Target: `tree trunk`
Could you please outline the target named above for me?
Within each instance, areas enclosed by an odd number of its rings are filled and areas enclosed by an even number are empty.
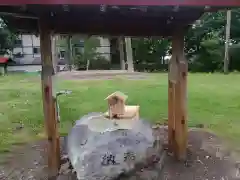
[[[68,64],[68,68],[71,72],[72,68],[72,50],[71,41],[71,37],[69,34],[67,37],[67,52]]]
[[[230,36],[231,20],[231,10],[229,10],[228,9],[227,14],[226,21],[227,19],[226,26],[226,34],[225,49],[224,64],[224,74],[228,74],[229,70],[229,42]]]
[[[133,56],[131,42],[131,38],[125,38],[126,48],[127,61],[128,67],[128,71],[130,72],[134,72],[133,61]]]

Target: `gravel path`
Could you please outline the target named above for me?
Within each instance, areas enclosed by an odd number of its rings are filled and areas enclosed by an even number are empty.
[[[69,80],[108,80],[113,79],[119,77],[123,77],[132,80],[144,79],[147,78],[147,74],[145,73],[133,72],[121,71],[117,70],[113,70],[99,71],[92,70],[90,71],[74,71],[68,72],[70,71],[63,72],[59,72],[57,75],[58,77]]]

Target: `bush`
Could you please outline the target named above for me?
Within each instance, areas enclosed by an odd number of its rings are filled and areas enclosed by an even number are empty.
[[[161,64],[160,62],[158,63],[151,63],[144,62],[140,63],[136,63],[134,64],[134,68],[136,71],[143,72],[155,72],[166,71],[168,68],[168,64]]]
[[[87,61],[83,58],[82,54],[80,55],[78,55],[74,57],[74,65],[76,66],[77,70],[85,70],[86,69]]]
[[[109,70],[111,67],[111,62],[104,57],[100,55],[95,55],[97,56],[92,58],[94,59],[89,60],[89,65],[88,69],[91,70]],[[77,70],[87,70],[87,59],[82,57],[84,56],[83,55],[80,55],[76,56],[74,61],[77,68]]]
[[[91,62],[90,60],[89,69],[94,70],[110,70],[111,66],[111,62],[104,57],[100,55],[95,58],[97,59],[93,59]]]
[[[232,71],[240,71],[240,58],[239,54],[240,48],[240,44],[236,44],[236,45],[231,46],[229,52],[229,70]]]
[[[201,44],[202,47],[198,54],[192,57],[189,63],[189,70],[195,72],[210,72],[221,71],[223,66],[223,46],[221,45],[219,40],[215,39],[207,39],[209,40],[204,40]]]

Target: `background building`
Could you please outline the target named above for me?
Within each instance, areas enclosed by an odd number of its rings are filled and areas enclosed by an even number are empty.
[[[20,34],[18,40],[15,41],[15,46],[13,49],[13,54],[14,60],[16,63],[16,65],[39,65],[41,64],[40,43],[40,37],[32,34]],[[108,60],[110,60],[110,43],[108,38],[102,37],[98,37],[100,46],[96,48],[96,52],[100,53],[103,56]],[[66,47],[60,43],[56,43],[56,49],[58,56],[58,63],[61,64],[67,64]],[[72,42],[71,45],[73,55],[82,52],[82,51],[84,47],[84,40],[79,38],[79,42]],[[60,36],[59,37],[58,39],[65,38]]]

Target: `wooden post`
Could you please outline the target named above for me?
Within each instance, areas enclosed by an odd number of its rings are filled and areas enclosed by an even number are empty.
[[[57,36],[52,36],[51,44],[52,52],[52,56],[53,66],[55,74],[58,72],[58,59],[56,45]]]
[[[133,57],[132,49],[131,38],[125,38],[126,49],[126,53],[127,59],[128,68],[127,68],[129,72],[134,72]]]
[[[168,129],[169,149],[173,152],[175,156],[178,160],[182,160],[186,158],[187,142],[187,102],[187,74],[188,68],[187,61],[184,55],[184,30],[180,31],[173,35],[172,40],[172,57],[169,63],[169,73],[168,102]]]
[[[53,177],[56,176],[60,167],[60,150],[59,137],[57,123],[57,117],[55,99],[55,93],[53,92],[52,81],[52,76],[54,75],[54,71],[52,58],[51,45],[51,32],[44,20],[40,19],[42,20],[39,20],[40,40],[41,53],[42,67],[42,85],[43,103],[45,123],[46,133],[47,131],[48,143],[48,159],[49,177]]]
[[[71,39],[72,41],[71,35],[68,35],[67,38],[67,50],[68,64],[69,71],[72,71],[72,64],[73,66],[72,61],[72,46]]]
[[[125,53],[124,48],[124,38],[123,37],[119,37],[118,42],[119,40],[119,46],[120,60],[121,70],[125,70],[125,56],[124,51]]]

